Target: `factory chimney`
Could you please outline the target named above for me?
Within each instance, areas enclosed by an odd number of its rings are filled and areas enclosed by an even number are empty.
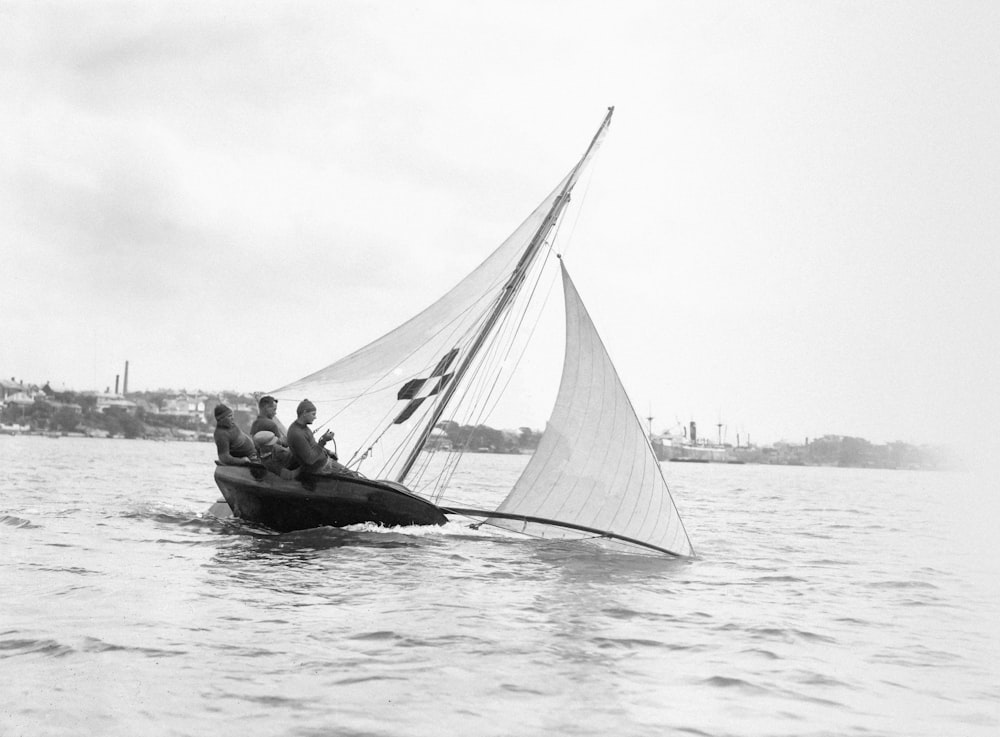
[[[119,383],[120,375],[116,374],[115,384],[115,388],[114,392],[117,396],[119,392]]]
[[[129,362],[126,361],[125,364],[123,384],[122,395],[127,395],[128,389]]]

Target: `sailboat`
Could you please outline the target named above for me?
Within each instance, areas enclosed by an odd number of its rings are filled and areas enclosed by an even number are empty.
[[[554,242],[573,190],[608,132],[614,108],[610,108],[582,157],[515,231],[474,270],[434,303],[394,330],[332,364],[269,393],[291,406],[308,397],[350,448],[340,453],[340,461],[361,475],[284,480],[258,467],[216,465],[215,480],[235,516],[280,531],[371,523],[383,525],[441,525],[456,516],[483,520],[479,523],[546,539],[595,541],[606,547],[680,557],[693,555],[692,545],[647,436]],[[545,294],[540,282],[557,262],[564,295],[566,343],[562,374],[555,404],[539,445],[506,498],[493,510],[440,503],[459,461],[435,462],[427,443],[440,424],[460,416],[482,416],[509,380],[508,369],[522,353],[536,298]]]

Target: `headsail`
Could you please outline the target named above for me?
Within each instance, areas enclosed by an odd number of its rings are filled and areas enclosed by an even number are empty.
[[[692,546],[641,423],[628,398],[610,358],[569,275],[562,264],[566,317],[566,348],[563,372],[556,404],[538,448],[510,494],[497,510],[507,518],[491,518],[489,523],[547,538],[573,539],[604,534],[610,539],[638,545],[680,556],[692,555]],[[546,523],[517,521],[518,516],[550,522]]]
[[[516,301],[522,297],[522,286],[530,279],[544,245],[554,229],[585,166],[597,150],[609,126],[613,108],[609,110],[583,157],[512,235],[478,267],[438,301],[390,333],[329,366],[270,393],[280,399],[297,400],[307,396],[317,405],[319,418],[330,421],[337,431],[341,461],[355,468],[365,458],[363,470],[368,476],[403,481],[448,401],[459,401],[475,373],[475,362],[487,360],[490,351],[484,349],[487,337],[502,331]],[[468,379],[460,388],[459,379]]]

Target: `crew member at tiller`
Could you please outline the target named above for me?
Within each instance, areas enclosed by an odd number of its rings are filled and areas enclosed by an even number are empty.
[[[252,439],[236,426],[232,410],[224,404],[218,404],[213,411],[216,421],[216,428],[214,432],[214,438],[217,448],[219,460],[223,465],[247,465],[258,460],[257,452]]]
[[[329,429],[317,441],[312,430],[307,426],[315,421],[317,412],[316,406],[306,398],[297,406],[297,419],[289,426],[287,436],[288,446],[294,457],[305,471],[317,475],[329,475],[337,473],[357,475],[335,461],[336,456],[325,449],[325,445],[335,434]]]

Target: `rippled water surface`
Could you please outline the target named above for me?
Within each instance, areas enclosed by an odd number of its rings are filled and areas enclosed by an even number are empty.
[[[1000,572],[994,548],[997,503],[969,474],[665,463],[665,473],[699,555],[691,561],[672,561],[517,538],[455,522],[443,529],[319,530],[277,536],[205,514],[219,495],[211,479],[214,445],[0,436],[0,586],[0,734],[7,735],[744,735],[1000,735]],[[525,463],[523,457],[469,456],[458,477],[461,500],[494,501]]]

